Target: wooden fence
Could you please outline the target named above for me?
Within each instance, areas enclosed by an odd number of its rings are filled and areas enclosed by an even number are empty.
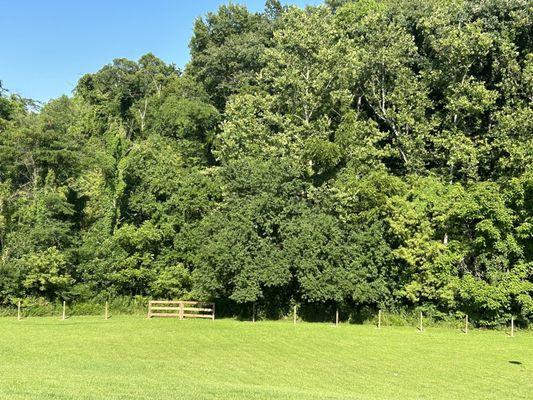
[[[165,301],[159,300],[157,301],[149,301],[148,308],[148,318],[157,317],[174,317],[182,320],[185,318],[208,318],[214,320],[215,318],[215,304],[213,303],[190,301]]]
[[[153,300],[148,302],[148,318],[157,317],[175,317],[181,320],[185,318],[194,318],[215,319],[215,304],[207,302],[187,301],[165,301],[161,300],[155,301]],[[18,299],[16,312],[17,318],[20,322],[30,316],[23,311],[32,307],[28,306],[23,307],[22,301]],[[464,315],[464,327],[461,332],[468,334],[472,325],[468,315]],[[511,315],[510,322],[510,331],[506,333],[511,337],[515,337],[515,317]],[[381,329],[383,325],[383,312],[378,310],[376,325],[377,329]],[[420,332],[424,332],[424,327],[423,323],[424,317],[422,313],[419,313],[417,328]],[[110,316],[109,311],[110,305],[109,301],[106,301],[103,313],[104,320],[108,320]],[[67,303],[63,300],[62,309],[61,320],[67,320]],[[296,324],[298,319],[297,314],[297,306],[295,305],[293,309],[293,323]],[[336,310],[335,317],[335,324],[337,327],[340,323],[340,315],[339,310]],[[253,307],[252,322],[256,321],[256,308],[254,303]]]

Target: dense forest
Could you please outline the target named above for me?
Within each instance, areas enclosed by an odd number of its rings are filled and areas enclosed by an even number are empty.
[[[528,0],[387,0],[327,0],[324,5],[302,9],[268,0],[262,13],[231,3],[196,20],[190,46],[190,61],[183,71],[147,53],[137,61],[119,59],[80,79],[73,93],[41,105],[0,88],[0,304],[9,305],[22,297],[51,302],[134,296],[159,298],[210,299],[230,304],[237,313],[256,303],[272,316],[282,316],[295,304],[311,306],[318,313],[332,307],[359,310],[420,310],[437,317],[468,315],[481,326],[499,325],[513,315],[525,324],[533,320],[533,4]]]

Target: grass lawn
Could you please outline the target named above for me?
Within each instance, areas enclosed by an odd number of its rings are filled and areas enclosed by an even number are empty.
[[[107,321],[93,317],[77,317],[63,321],[53,318],[31,318],[18,322],[12,318],[0,318],[0,399],[155,399],[474,399],[533,399],[533,332],[519,332],[513,339],[500,331],[471,331],[468,335],[449,329],[430,328],[421,334],[413,328],[388,327],[378,330],[374,326],[342,325],[338,327],[317,323],[259,322],[255,324],[230,320],[204,320],[144,319],[140,317],[117,316]]]

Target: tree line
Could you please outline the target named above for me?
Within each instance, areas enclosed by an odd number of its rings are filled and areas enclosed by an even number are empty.
[[[117,296],[139,296],[224,301],[238,308],[261,303],[275,315],[284,315],[293,304],[308,304],[318,309],[334,305],[361,310],[382,308],[394,311],[421,309],[437,317],[468,314],[481,325],[498,325],[514,314],[525,324],[533,319],[533,69],[532,2],[525,0],[446,1],[442,0],[327,0],[324,5],[304,9],[268,0],[262,13],[231,3],[196,20],[190,46],[190,61],[183,71],[147,53],[137,61],[117,58],[97,72],[81,77],[71,97],[64,96],[41,105],[0,88],[0,303],[6,305],[26,296],[40,301],[81,300]]]

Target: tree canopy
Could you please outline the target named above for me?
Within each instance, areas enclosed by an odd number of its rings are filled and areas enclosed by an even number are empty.
[[[24,295],[49,301],[122,295],[223,300],[244,307],[257,301],[283,315],[289,304],[342,305],[356,309],[384,307],[398,311],[419,308],[437,316],[470,314],[480,325],[498,325],[514,314],[525,323],[533,321],[533,5],[528,1],[329,0],[323,5],[303,9],[268,0],[263,12],[254,13],[239,5],[227,4],[197,20],[190,44],[191,60],[183,71],[147,53],[137,61],[119,59],[80,79],[71,97],[63,96],[42,106],[0,88],[0,304],[10,304]]]

